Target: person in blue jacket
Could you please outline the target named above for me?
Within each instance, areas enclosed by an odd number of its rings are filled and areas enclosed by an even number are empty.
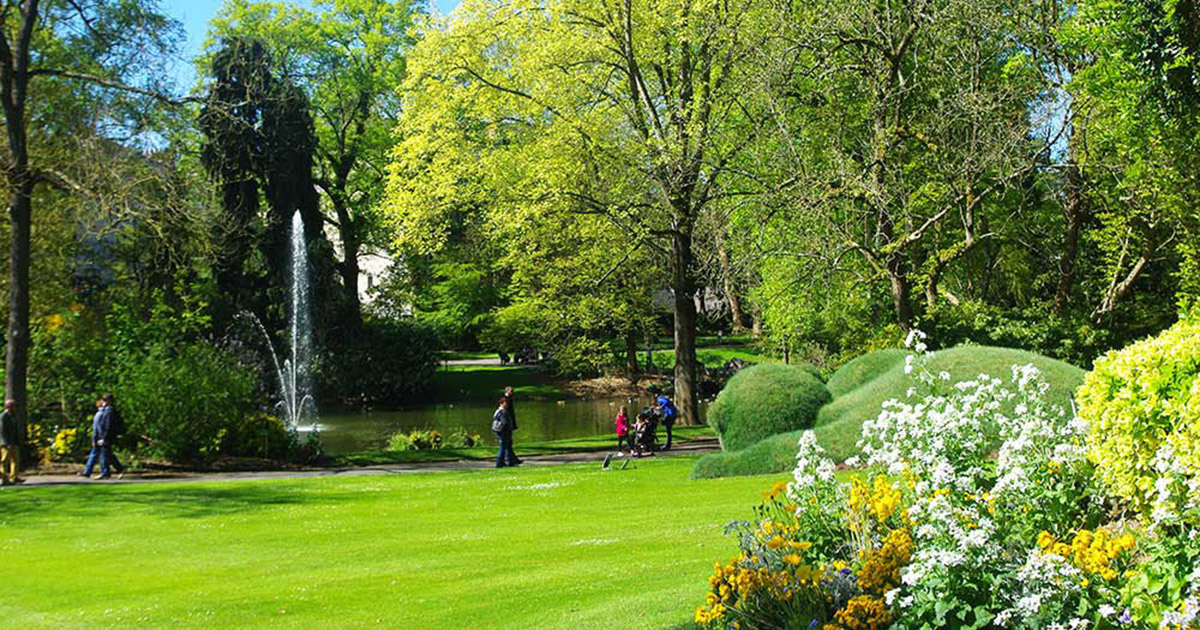
[[[661,393],[656,397],[655,405],[658,409],[662,423],[666,430],[666,442],[661,450],[669,450],[672,445],[672,438],[673,426],[678,416],[677,409],[669,397]]]
[[[124,475],[124,467],[115,457],[112,452],[112,441],[115,436],[113,432],[113,416],[114,410],[107,400],[103,398],[97,400],[97,411],[93,418],[92,427],[92,446],[84,470],[77,475],[86,478],[90,477],[98,459],[100,470],[99,480],[111,478],[110,463],[117,469],[119,478]]]

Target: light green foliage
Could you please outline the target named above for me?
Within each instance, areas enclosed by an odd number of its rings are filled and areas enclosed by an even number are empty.
[[[742,450],[708,454],[698,459],[691,473],[692,479],[707,479],[725,477],[768,474],[790,470],[795,464],[798,441],[805,430],[796,430],[767,437]]]
[[[815,421],[818,410],[832,398],[822,383],[807,370],[797,366],[774,364],[761,364],[744,369],[735,374],[709,408],[708,421],[721,437],[723,450],[738,451],[776,434],[811,427]]]
[[[683,627],[691,618],[690,601],[711,569],[713,557],[726,557],[732,543],[722,532],[728,521],[753,515],[747,500],[783,477],[688,481],[689,458],[656,458],[634,462],[627,470],[601,471],[598,465],[538,467],[504,470],[214,483],[150,484],[52,488],[0,493],[4,535],[22,542],[0,546],[0,564],[22,580],[0,603],[7,626],[32,630],[83,628],[82,619],[107,618],[114,625],[140,628],[204,628],[208,630],[259,628],[545,628],[608,629],[618,625],[652,628]],[[121,577],[97,589],[94,575],[80,569],[79,545],[100,545],[139,550],[121,558]],[[305,533],[281,534],[283,523],[297,523]],[[596,579],[615,570],[617,579]]]
[[[482,442],[482,436],[475,434],[469,434],[460,428],[445,435],[439,431],[431,429],[417,429],[409,431],[399,431],[389,437],[387,451],[409,451],[474,448]]]
[[[1158,335],[1138,342],[1122,350],[1110,352],[1098,360],[1078,391],[1079,415],[1090,424],[1089,456],[1095,464],[1098,476],[1112,492],[1144,510],[1160,508],[1176,513],[1188,502],[1184,499],[1200,484],[1200,309],[1194,308],[1175,325]],[[1163,488],[1155,488],[1159,479],[1167,481]]]

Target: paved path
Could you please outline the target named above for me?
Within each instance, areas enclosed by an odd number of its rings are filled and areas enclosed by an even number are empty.
[[[4,491],[43,486],[147,483],[215,482],[378,475],[463,470],[480,470],[494,467],[494,462],[486,460],[457,460],[440,462],[422,462],[356,467],[303,469],[297,470],[199,473],[154,471],[130,473],[122,480],[111,479],[103,481],[83,479],[72,475],[29,475],[23,485],[5,487]],[[523,457],[524,466],[542,466],[584,463],[600,464],[611,451],[591,451],[544,455],[531,455]],[[720,450],[716,439],[701,439],[678,443],[669,451],[659,453],[656,457],[703,454]],[[614,462],[620,463],[621,459],[614,458]]]
[[[463,359],[447,360],[442,363],[448,366],[502,366],[501,360],[497,357],[491,357],[493,358],[469,359]],[[510,364],[515,366],[517,364]]]

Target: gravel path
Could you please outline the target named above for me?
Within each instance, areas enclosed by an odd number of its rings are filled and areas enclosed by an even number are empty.
[[[277,471],[219,472],[208,473],[147,471],[129,473],[122,481],[115,478],[103,481],[83,479],[72,475],[29,475],[23,485],[3,487],[3,491],[46,486],[145,483],[213,482],[379,475],[464,470],[482,470],[494,467],[494,462],[486,460],[457,460],[441,462],[423,462],[356,467],[324,468]],[[610,451],[583,452],[524,456],[523,466],[543,466],[585,463],[601,463]],[[656,457],[703,454],[720,450],[716,439],[703,439],[678,443],[669,451],[658,453]],[[619,464],[624,458],[612,458]]]

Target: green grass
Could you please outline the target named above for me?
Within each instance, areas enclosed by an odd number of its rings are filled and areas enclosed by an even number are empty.
[[[368,451],[340,455],[335,458],[334,464],[340,466],[363,466],[400,463],[466,460],[494,460],[497,448],[491,436],[484,436],[485,445],[468,448],[451,448],[432,450],[394,451]],[[520,456],[586,452],[608,451],[614,449],[615,437],[609,434],[551,441],[522,443],[518,431],[516,450]],[[699,439],[715,439],[715,432],[706,425],[676,426],[673,430],[673,441],[681,443]],[[665,439],[665,430],[659,428],[660,441]]]
[[[434,378],[435,400],[442,402],[469,400],[473,401],[494,400],[501,394],[506,386],[513,386],[518,396],[539,399],[564,399],[572,396],[550,375],[536,367],[524,366],[444,366],[439,368]]]
[[[444,351],[442,354],[442,360],[472,360],[495,359],[499,359],[499,354],[494,352],[478,351]]]
[[[863,422],[878,415],[885,400],[892,399],[904,399],[906,390],[915,382],[909,375],[904,375],[902,356],[897,364],[874,378],[864,382],[858,387],[837,397],[819,411],[815,430],[818,440],[831,456],[840,461],[854,454]],[[981,346],[963,346],[935,352],[929,367],[934,373],[944,370],[950,373],[952,383],[971,379],[983,372],[1008,382],[1011,377],[1011,366],[1032,363],[1042,371],[1042,378],[1051,385],[1050,400],[1068,409],[1075,390],[1082,382],[1084,371],[1075,366],[1030,352],[1015,349]]]
[[[705,593],[713,561],[731,556],[737,544],[721,534],[725,522],[749,517],[761,491],[783,476],[688,481],[689,458],[636,461],[628,470],[602,472],[592,465],[507,470],[203,484],[149,484],[20,489],[0,492],[0,561],[6,576],[0,612],[6,627],[23,629],[168,628],[172,630],[374,628],[668,628],[685,626]]]
[[[722,367],[731,360],[735,358],[754,363],[777,363],[783,360],[762,353],[759,348],[748,345],[740,345],[736,346],[726,346],[711,348],[697,348],[697,361],[705,367],[712,368]],[[675,363],[674,350],[658,350],[653,352],[654,365],[661,369],[673,369]],[[644,353],[638,356],[644,361]]]

